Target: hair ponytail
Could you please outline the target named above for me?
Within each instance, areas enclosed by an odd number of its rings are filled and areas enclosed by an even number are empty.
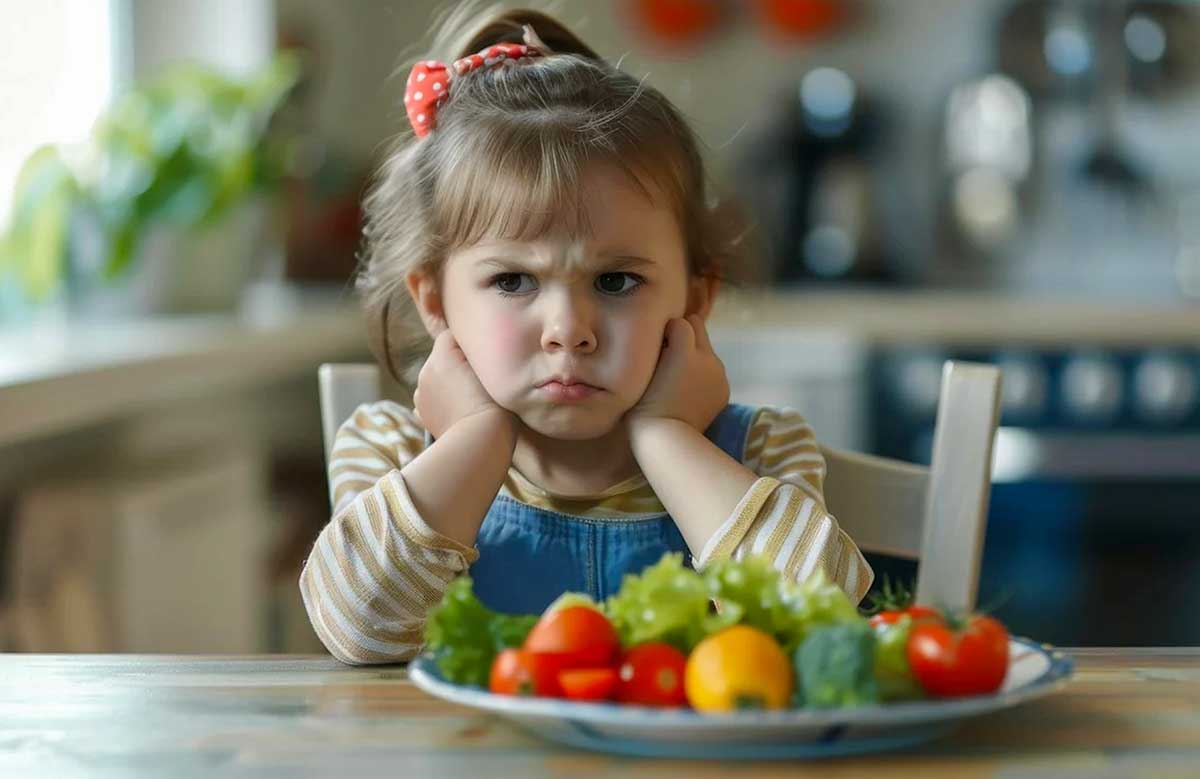
[[[523,43],[524,26],[529,25],[547,48],[547,54],[573,54],[596,60],[602,59],[595,51],[558,21],[544,13],[528,9],[515,9],[491,17],[480,27],[451,47],[454,60],[473,54],[492,45],[506,42]]]

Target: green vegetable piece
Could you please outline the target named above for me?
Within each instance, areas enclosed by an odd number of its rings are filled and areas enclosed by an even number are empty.
[[[450,682],[486,687],[495,655],[502,649],[519,646],[524,640],[537,620],[536,615],[509,615],[491,611],[473,594],[471,577],[461,576],[449,585],[440,603],[428,612],[425,628],[426,648],[433,653],[442,675]]]
[[[918,699],[925,697],[923,689],[911,673],[906,652],[907,641],[912,627],[912,618],[905,614],[895,622],[881,624],[874,627],[875,640],[875,676],[879,686],[881,700],[887,701],[898,701]]]
[[[797,695],[800,705],[822,708],[850,707],[878,703],[879,689],[874,673],[875,659],[875,634],[865,622],[859,621],[816,627],[810,630],[794,656],[798,682]]]
[[[739,622],[759,629],[779,639],[786,646],[786,637],[797,630],[795,615],[786,598],[786,586],[777,570],[763,557],[751,556],[741,560],[726,558],[712,563],[705,568],[704,573],[711,595],[721,604],[722,610],[734,604],[742,615]]]
[[[731,603],[743,612],[741,622],[760,629],[774,637],[789,655],[793,654],[810,630],[816,626],[846,623],[866,623],[864,619],[847,595],[819,569],[801,584],[781,576],[765,557],[751,555],[742,560],[726,559],[715,562],[706,567],[705,576],[714,597],[725,606]]]
[[[684,566],[682,553],[667,553],[657,563],[644,569],[640,575],[625,575],[619,591],[605,602],[604,609],[626,647],[650,641],[664,641],[686,653],[707,635],[737,622],[741,616],[741,608],[735,603],[717,613],[711,607],[711,594],[706,579],[693,570]]]

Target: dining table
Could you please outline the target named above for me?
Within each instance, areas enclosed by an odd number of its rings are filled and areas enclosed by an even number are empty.
[[[963,720],[945,737],[904,750],[816,760],[743,760],[735,762],[624,757],[551,744],[499,717],[432,697],[412,684],[404,665],[350,667],[328,656],[267,655],[245,656],[0,654],[0,777],[120,776],[177,777],[374,776],[490,779],[494,777],[652,778],[667,777],[884,777],[1044,779],[1200,776],[1200,647],[1121,648],[1063,649],[1076,663],[1073,678],[1060,690],[1017,706]]]

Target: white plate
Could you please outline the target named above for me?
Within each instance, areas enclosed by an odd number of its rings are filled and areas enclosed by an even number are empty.
[[[777,711],[741,711],[724,714],[707,714],[688,709],[663,709],[607,703],[577,703],[558,699],[494,695],[480,688],[449,683],[443,679],[432,657],[424,654],[409,665],[409,676],[418,687],[438,698],[498,714],[538,736],[565,744],[624,755],[717,759],[773,758],[808,758],[871,752],[915,745],[947,733],[965,718],[1002,709],[1045,695],[1064,686],[1073,672],[1073,660],[1053,647],[1016,637],[1010,639],[1009,671],[1001,690],[992,695],[874,705],[847,709],[796,709]]]

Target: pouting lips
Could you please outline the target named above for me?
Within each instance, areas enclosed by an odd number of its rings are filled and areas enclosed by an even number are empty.
[[[581,382],[567,383],[557,380],[551,380],[539,386],[540,390],[549,396],[551,400],[563,402],[580,401],[600,391],[597,387]]]

